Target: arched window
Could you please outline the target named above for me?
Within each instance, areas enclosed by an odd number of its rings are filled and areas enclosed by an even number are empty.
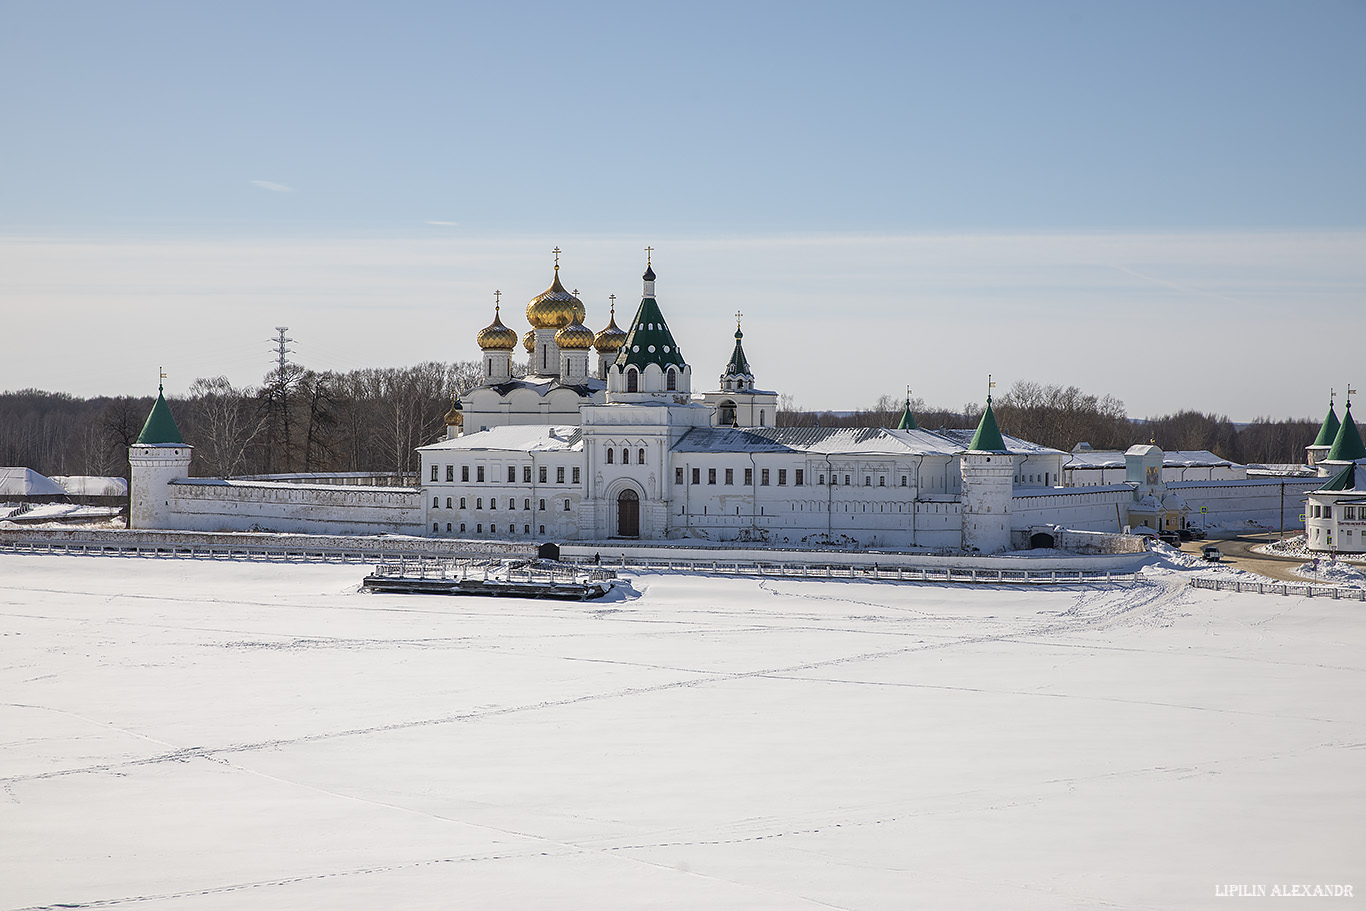
[[[490,498],[490,504],[489,509],[496,509],[496,498]]]
[[[476,509],[483,509],[482,498],[476,498]]]
[[[478,533],[482,533],[482,525],[481,523],[477,525],[477,529],[476,529]]]
[[[614,450],[609,447],[606,452],[606,464],[614,464]]]
[[[671,366],[668,370],[666,378],[666,389],[669,391],[675,391],[677,387],[677,371]]]
[[[635,367],[628,367],[626,375],[627,392],[634,393],[639,391],[639,374]]]
[[[448,497],[446,501],[446,508],[451,510],[453,503],[452,498]]]
[[[446,526],[446,530],[448,533],[452,531],[452,523],[447,523]]]
[[[439,524],[434,522],[433,525],[433,531],[434,533],[439,532]]]
[[[461,497],[459,501],[459,508],[463,510],[466,509],[466,498]]]
[[[433,505],[432,503],[433,508],[439,508],[439,498],[435,497],[433,499]]]
[[[622,456],[621,458],[622,464],[629,464],[629,448],[622,448]]]
[[[539,500],[539,509],[543,512],[546,508],[546,502],[543,498]],[[543,532],[543,527],[542,530]]]
[[[564,503],[564,511],[570,511],[571,507],[570,500],[565,498]]]
[[[766,424],[765,412],[762,408],[759,412],[759,426],[765,426]]]
[[[529,498],[524,500],[524,510],[528,511],[531,509],[530,502]],[[529,528],[527,530],[529,533]]]
[[[644,464],[645,460],[645,449],[641,447],[638,452],[637,464]]]

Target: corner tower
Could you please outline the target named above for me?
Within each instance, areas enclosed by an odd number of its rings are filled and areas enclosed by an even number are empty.
[[[991,554],[1009,550],[1011,541],[1010,510],[1013,494],[1014,459],[1007,449],[993,413],[991,397],[988,393],[985,411],[967,450],[960,455],[960,468],[962,480],[962,546],[964,551]]]
[[[185,443],[164,397],[164,387],[159,383],[159,393],[138,438],[129,450],[131,477],[129,528],[149,529],[167,527],[166,518],[169,506],[169,486],[173,480],[189,476],[192,447]]]

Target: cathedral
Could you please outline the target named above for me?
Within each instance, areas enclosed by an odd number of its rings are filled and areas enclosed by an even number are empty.
[[[617,326],[614,309],[606,328],[595,334],[585,326],[585,305],[562,285],[557,253],[553,283],[528,303],[524,377],[512,375],[519,334],[504,323],[496,304],[493,322],[478,333],[484,379],[446,414],[447,439],[420,449],[427,534],[463,538],[498,537],[573,540],[685,538],[815,545],[910,546],[995,552],[1009,548],[1014,486],[1056,487],[1066,453],[1001,436],[989,403],[977,433],[922,430],[908,408],[895,429],[776,428],[777,393],[757,388],[737,321],[733,349],[714,391],[694,392],[692,370],[677,344],[656,293],[656,274],[647,258],[641,301],[625,330]],[[1092,503],[1071,504],[1114,527],[1113,497],[1091,492]]]

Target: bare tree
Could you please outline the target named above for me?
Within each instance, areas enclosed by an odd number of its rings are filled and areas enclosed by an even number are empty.
[[[189,388],[196,431],[196,455],[211,475],[226,478],[233,476],[244,465],[247,448],[266,426],[266,416],[261,413],[251,392],[234,387],[225,376],[196,379]]]

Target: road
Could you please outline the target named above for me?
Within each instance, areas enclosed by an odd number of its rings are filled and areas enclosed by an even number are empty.
[[[1307,562],[1303,557],[1285,557],[1253,552],[1251,548],[1279,540],[1279,533],[1264,533],[1239,535],[1234,537],[1185,542],[1179,547],[1183,552],[1200,555],[1202,547],[1208,544],[1215,544],[1223,554],[1222,562],[1278,581],[1305,582],[1309,580],[1292,572],[1295,567]]]

